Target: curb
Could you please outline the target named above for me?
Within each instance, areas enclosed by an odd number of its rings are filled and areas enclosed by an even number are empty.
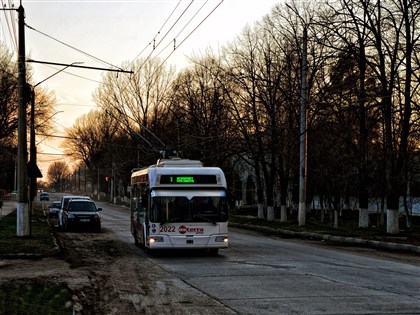
[[[338,244],[358,246],[363,246],[370,247],[387,250],[396,251],[404,251],[409,252],[420,253],[420,246],[417,246],[409,244],[405,244],[389,242],[386,242],[349,237],[335,236],[309,232],[298,232],[261,226],[257,226],[246,224],[235,223],[229,222],[229,227],[240,228],[264,233],[275,234],[287,238],[291,238],[310,239],[327,241]]]

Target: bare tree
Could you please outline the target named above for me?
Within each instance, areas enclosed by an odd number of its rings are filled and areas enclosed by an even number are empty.
[[[134,75],[124,76],[108,73],[103,79],[103,83],[97,90],[94,95],[94,99],[100,108],[118,122],[125,133],[132,135],[133,139],[145,139],[147,142],[140,142],[145,149],[149,151],[154,151],[150,148],[149,143],[154,147],[163,145],[156,138],[163,135],[152,136],[155,126],[158,122],[159,113],[163,111],[163,108],[166,103],[166,96],[169,91],[171,82],[174,74],[174,69],[165,67],[159,59],[149,59],[143,60],[139,59],[132,65],[134,73]],[[148,131],[152,131],[151,135]]]
[[[185,156],[198,159],[209,165],[217,165],[226,168],[228,167],[228,158],[231,157],[236,145],[235,131],[231,123],[228,107],[229,101],[226,94],[226,90],[222,83],[226,78],[223,72],[218,59],[208,54],[200,58],[196,57],[194,65],[180,73],[173,84],[173,91],[171,98],[170,110],[172,118],[167,121],[168,128],[171,124],[176,126],[176,146],[182,150]]]
[[[413,93],[419,94],[412,86],[412,79],[414,75],[412,65],[413,58],[417,58],[414,47],[419,41],[418,28],[415,27],[419,20],[420,14],[420,2],[405,0],[401,1],[385,0],[372,3],[360,1],[360,5],[363,9],[367,18],[367,24],[372,36],[372,53],[368,59],[368,65],[375,72],[380,85],[380,96],[383,119],[385,168],[387,203],[387,232],[393,234],[399,233],[399,200],[403,192],[402,187],[406,187],[405,182],[408,152],[408,141],[412,124]],[[398,97],[399,93],[398,84],[401,80],[403,98]]]
[[[67,137],[63,142],[62,147],[64,148],[64,152],[72,157],[76,161],[81,161],[89,168],[92,177],[94,176],[93,171],[94,167],[99,167],[100,164],[105,155],[112,151],[110,148],[110,143],[114,138],[118,130],[118,123],[108,115],[98,110],[93,110],[88,113],[78,118],[73,126],[67,129],[66,128]]]
[[[57,161],[59,162],[54,162],[49,166],[47,174],[48,181],[50,185],[50,187],[52,187],[57,191],[64,191],[65,187],[65,180],[67,180],[71,173],[69,167],[67,163],[63,161]]]
[[[2,166],[0,173],[0,186],[10,189],[13,187],[14,158],[17,145],[18,111],[18,90],[17,63],[13,60],[13,56],[1,42],[0,44],[0,152],[0,163]],[[48,119],[52,115],[56,102],[54,94],[45,89],[38,89],[35,102],[35,125],[37,133],[42,134],[50,134],[53,129],[52,120]],[[31,93],[29,84],[25,90],[26,101],[29,102]],[[30,106],[27,106],[27,121],[30,122]],[[30,76],[30,68],[27,75]]]
[[[18,86],[18,81],[16,75],[17,71],[17,67],[16,63],[12,61],[12,54],[7,51],[5,47],[1,43],[0,48],[0,81],[1,79],[0,91],[0,143],[11,142],[17,129],[18,119],[17,115],[18,101],[18,96],[17,92]]]

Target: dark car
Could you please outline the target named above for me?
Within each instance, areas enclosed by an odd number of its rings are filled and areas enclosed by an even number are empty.
[[[40,195],[40,201],[49,201],[49,193],[47,192],[42,192]]]
[[[101,218],[99,212],[103,208],[97,208],[95,203],[90,200],[76,200],[70,200],[67,206],[63,210],[62,218],[63,220],[63,227],[66,231],[72,228],[81,227],[88,227],[92,228],[97,232],[101,232]]]

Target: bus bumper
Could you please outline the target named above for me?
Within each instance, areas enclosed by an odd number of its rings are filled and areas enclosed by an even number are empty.
[[[229,241],[227,235],[196,236],[191,236],[187,235],[185,236],[155,235],[151,235],[148,239],[148,244],[150,249],[180,248],[181,249],[195,249],[218,248],[227,248]]]

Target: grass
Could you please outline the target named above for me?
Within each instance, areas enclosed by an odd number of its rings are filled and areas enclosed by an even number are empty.
[[[30,236],[16,236],[16,212],[13,212],[6,216],[0,219],[0,256],[5,254],[9,255],[28,254],[32,254],[38,256],[46,256],[51,254],[55,248],[54,238],[52,236],[52,232],[47,219],[44,215],[41,209],[35,209],[35,213],[32,217],[32,231]]]
[[[70,303],[73,292],[63,284],[60,285],[44,282],[41,279],[37,280],[19,280],[19,282],[7,282],[0,285],[0,314],[23,315],[59,315],[74,314]],[[13,212],[6,216],[0,219],[0,256],[9,257],[13,257],[17,254],[19,258],[30,258],[34,257],[39,258],[51,255],[54,251],[56,246],[52,235],[52,231],[41,208],[35,209],[35,213],[32,217],[32,232],[30,236],[20,237],[16,236],[16,212]]]
[[[413,217],[411,228],[405,228],[405,218],[402,217],[400,223],[400,233],[394,236],[386,234],[386,226],[380,226],[371,224],[370,228],[358,228],[358,211],[344,211],[339,218],[338,228],[334,228],[331,219],[326,216],[324,222],[319,219],[319,213],[315,214],[311,212],[307,212],[307,219],[304,227],[299,227],[296,216],[290,215],[287,222],[280,222],[279,220],[269,221],[262,219],[255,218],[256,209],[252,208],[246,208],[242,209],[236,209],[229,217],[229,222],[251,225],[252,226],[263,226],[278,229],[297,232],[306,232],[345,237],[354,237],[372,240],[399,242],[420,246],[420,217]],[[376,213],[370,216],[370,222],[377,222]]]
[[[0,314],[38,315],[61,315],[72,314],[71,300],[72,294],[70,290],[65,285],[55,285],[37,282],[36,281],[28,283],[5,283],[0,286]]]

